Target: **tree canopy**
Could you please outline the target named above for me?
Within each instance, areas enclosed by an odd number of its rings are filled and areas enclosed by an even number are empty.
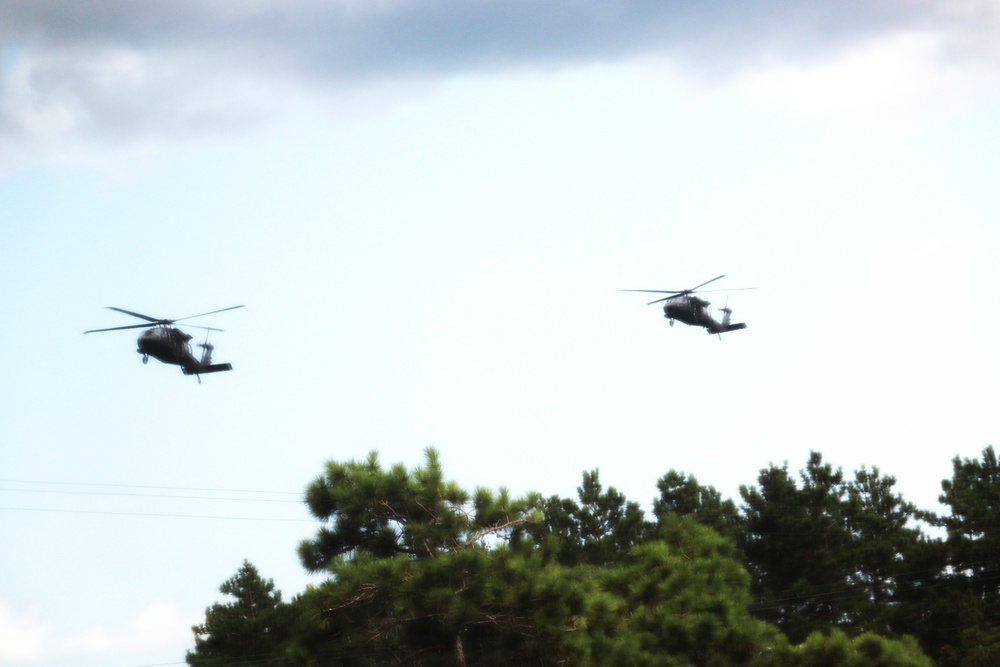
[[[597,470],[584,472],[575,499],[531,493],[514,499],[504,488],[467,490],[445,477],[437,451],[427,448],[422,466],[382,465],[374,452],[363,460],[331,461],[305,491],[306,504],[320,526],[298,549],[303,568],[326,577],[287,603],[248,561],[219,590],[234,600],[207,608],[205,622],[194,627],[195,647],[186,657],[190,665],[584,665],[866,665],[901,666],[994,664],[1000,652],[1000,578],[998,574],[1000,466],[991,446],[980,460],[954,459],[952,479],[942,481],[941,501],[953,511],[945,518],[917,509],[895,492],[895,479],[873,465],[846,475],[814,451],[796,476],[784,464],[760,470],[755,484],[740,487],[741,505],[673,469],[660,477],[650,516],[613,487],[603,487]],[[930,526],[946,530],[946,537],[931,538],[921,529]]]
[[[255,566],[245,560],[237,573],[220,586],[220,592],[235,599],[227,604],[216,603],[207,609],[204,623],[194,626],[195,648],[187,654],[187,663],[193,667],[229,667],[245,664],[250,665],[279,664],[284,660],[293,622],[294,609],[281,601],[281,592],[276,590],[273,581],[261,578]]]

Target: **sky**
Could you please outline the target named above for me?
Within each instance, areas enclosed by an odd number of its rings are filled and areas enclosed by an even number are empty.
[[[0,665],[129,667],[182,664],[207,606],[225,600],[217,588],[248,559],[289,598],[315,582],[297,560],[296,545],[319,528],[300,499],[327,460],[363,459],[373,449],[385,465],[419,466],[430,446],[439,450],[446,475],[461,485],[572,497],[586,470],[649,510],[660,476],[678,469],[734,499],[769,464],[803,468],[812,450],[849,474],[865,465],[895,477],[903,498],[934,512],[954,457],[975,458],[998,440],[997,255],[1000,248],[1000,125],[1000,10],[992,0],[641,1],[393,0],[198,2],[11,0],[0,5],[0,344],[7,352],[0,380]],[[214,326],[215,359],[236,370],[196,379],[135,353],[136,330],[83,335],[83,331],[139,323],[108,305],[171,320],[236,305],[245,307],[190,322]],[[704,295],[749,327],[722,337],[668,322],[638,289],[682,290],[725,273],[713,287],[757,289]]]

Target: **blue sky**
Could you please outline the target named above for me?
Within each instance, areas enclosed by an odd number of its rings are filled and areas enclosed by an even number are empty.
[[[663,473],[680,469],[734,498],[770,462],[801,468],[813,449],[847,472],[873,465],[894,476],[904,497],[931,511],[954,456],[975,457],[996,439],[998,199],[993,181],[1000,165],[1000,13],[990,2],[645,3],[409,2],[258,2],[7,2],[0,13],[0,296],[4,305],[2,397],[0,664],[50,666],[181,664],[195,624],[245,557],[290,598],[312,581],[296,561],[295,546],[317,528],[298,499],[327,459],[361,458],[378,449],[383,462],[419,465],[426,446],[438,447],[447,473],[460,484],[571,496],[586,469],[648,507]],[[247,308],[210,317],[216,360],[232,362],[236,371],[196,380],[134,353],[135,331],[81,335],[85,330],[135,323],[106,305],[171,319],[239,304]],[[736,319],[749,327],[719,340],[701,330],[668,326],[658,307],[620,289],[683,289],[721,274],[720,287],[757,287],[728,297]]]

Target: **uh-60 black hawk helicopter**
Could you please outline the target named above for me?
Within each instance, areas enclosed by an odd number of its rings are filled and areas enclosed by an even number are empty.
[[[646,305],[664,302],[664,315],[673,327],[674,319],[688,325],[704,327],[711,334],[718,334],[721,340],[721,333],[729,332],[746,328],[746,323],[731,323],[730,318],[732,310],[727,305],[719,309],[723,314],[722,322],[716,321],[712,316],[708,308],[711,303],[693,295],[694,291],[726,276],[721,275],[697,286],[686,290],[621,290],[625,291],[667,294],[671,295],[650,302]],[[705,290],[706,292],[747,290],[756,288],[734,288],[729,290]]]
[[[187,317],[174,319],[160,319],[115,307],[108,308],[147,321],[147,323],[84,331],[86,333],[102,332],[150,327],[151,322],[154,326],[143,332],[137,340],[137,352],[142,355],[142,362],[146,365],[150,356],[164,363],[178,365],[185,375],[196,375],[201,384],[200,374],[204,374],[233,370],[230,363],[212,363],[211,356],[214,346],[208,343],[208,332],[223,330],[210,327],[190,325],[207,331],[205,342],[198,345],[204,350],[200,360],[193,356],[189,342],[193,337],[172,326],[176,322],[244,307],[240,305]]]

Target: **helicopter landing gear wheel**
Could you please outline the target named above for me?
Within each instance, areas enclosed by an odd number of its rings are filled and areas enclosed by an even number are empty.
[[[669,326],[672,327],[674,326],[674,321],[675,320],[671,319],[669,321]]]
[[[142,357],[142,362],[144,365],[148,363],[148,355],[144,354]]]

